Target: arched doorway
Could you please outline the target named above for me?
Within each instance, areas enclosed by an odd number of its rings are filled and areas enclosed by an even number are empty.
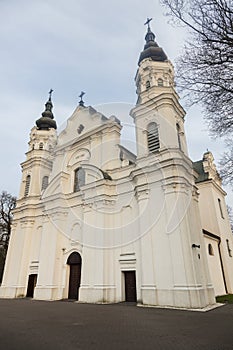
[[[69,284],[68,295],[68,299],[74,299],[78,300],[80,283],[81,279],[81,266],[82,260],[80,254],[76,252],[73,252],[68,258],[67,263],[70,267]]]

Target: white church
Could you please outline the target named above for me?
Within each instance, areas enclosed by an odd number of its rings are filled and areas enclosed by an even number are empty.
[[[145,46],[140,56],[135,80],[138,98],[135,107],[130,111],[135,127],[137,151],[135,155],[120,144],[121,128],[120,117],[107,117],[90,106],[85,106],[81,96],[79,105],[67,122],[66,128],[58,135],[52,109],[51,92],[41,117],[31,131],[26,159],[22,164],[22,181],[13,223],[11,236],[0,294],[1,298],[29,297],[41,300],[71,299],[91,303],[114,303],[129,301],[139,304],[188,308],[203,308],[215,304],[215,296],[233,292],[233,240],[220,177],[214,164],[212,152],[206,152],[200,161],[192,162],[188,155],[184,125],[185,112],[180,104],[175,88],[173,66],[162,49],[158,45],[148,22]]]

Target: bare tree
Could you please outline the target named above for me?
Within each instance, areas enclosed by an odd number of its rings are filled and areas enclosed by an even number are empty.
[[[0,195],[0,280],[1,282],[4,266],[5,260],[9,242],[11,231],[11,226],[13,217],[12,212],[13,210],[16,206],[16,197],[13,196],[5,191],[1,191],[3,192]]]
[[[179,58],[177,64],[177,86],[187,99],[189,104],[198,103],[202,105],[205,117],[208,122],[212,135],[217,136],[225,136],[232,137],[233,133],[233,81],[232,77],[233,73],[233,0],[161,0],[161,3],[166,6],[167,14],[174,23],[183,25],[187,27],[189,31],[189,38],[186,43],[184,48],[184,52]],[[222,173],[223,178],[229,182],[233,183],[233,175],[231,167],[232,163],[233,146],[228,141],[229,152],[225,153],[221,163],[225,166]]]
[[[228,204],[227,206],[227,210],[230,222],[232,232],[233,234],[233,213],[232,206],[231,208]]]
[[[228,151],[224,152],[220,162],[221,170],[221,175],[222,177],[225,181],[225,183],[231,185],[232,189],[233,187],[233,153],[232,140],[228,139],[226,140],[226,144],[228,147]]]

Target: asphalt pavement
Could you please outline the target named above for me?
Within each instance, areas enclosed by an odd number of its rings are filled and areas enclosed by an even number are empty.
[[[7,350],[51,350],[55,349],[76,350],[108,349],[133,350],[144,350],[148,349],[159,350],[190,350],[194,349],[203,350],[233,350],[233,303],[207,312],[200,312],[153,308],[139,307],[129,304],[98,305],[94,304],[84,304],[66,301],[53,301],[49,302],[27,299],[1,300],[0,305],[1,316],[0,321],[0,350]]]

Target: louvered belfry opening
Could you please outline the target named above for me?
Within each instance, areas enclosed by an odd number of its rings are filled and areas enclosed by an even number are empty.
[[[148,148],[149,152],[154,152],[158,151],[160,147],[159,136],[158,127],[157,123],[153,122],[149,124],[147,128],[147,132]]]
[[[29,175],[27,175],[25,184],[25,188],[24,195],[25,197],[28,196],[29,192],[30,184],[31,180],[31,176]]]

